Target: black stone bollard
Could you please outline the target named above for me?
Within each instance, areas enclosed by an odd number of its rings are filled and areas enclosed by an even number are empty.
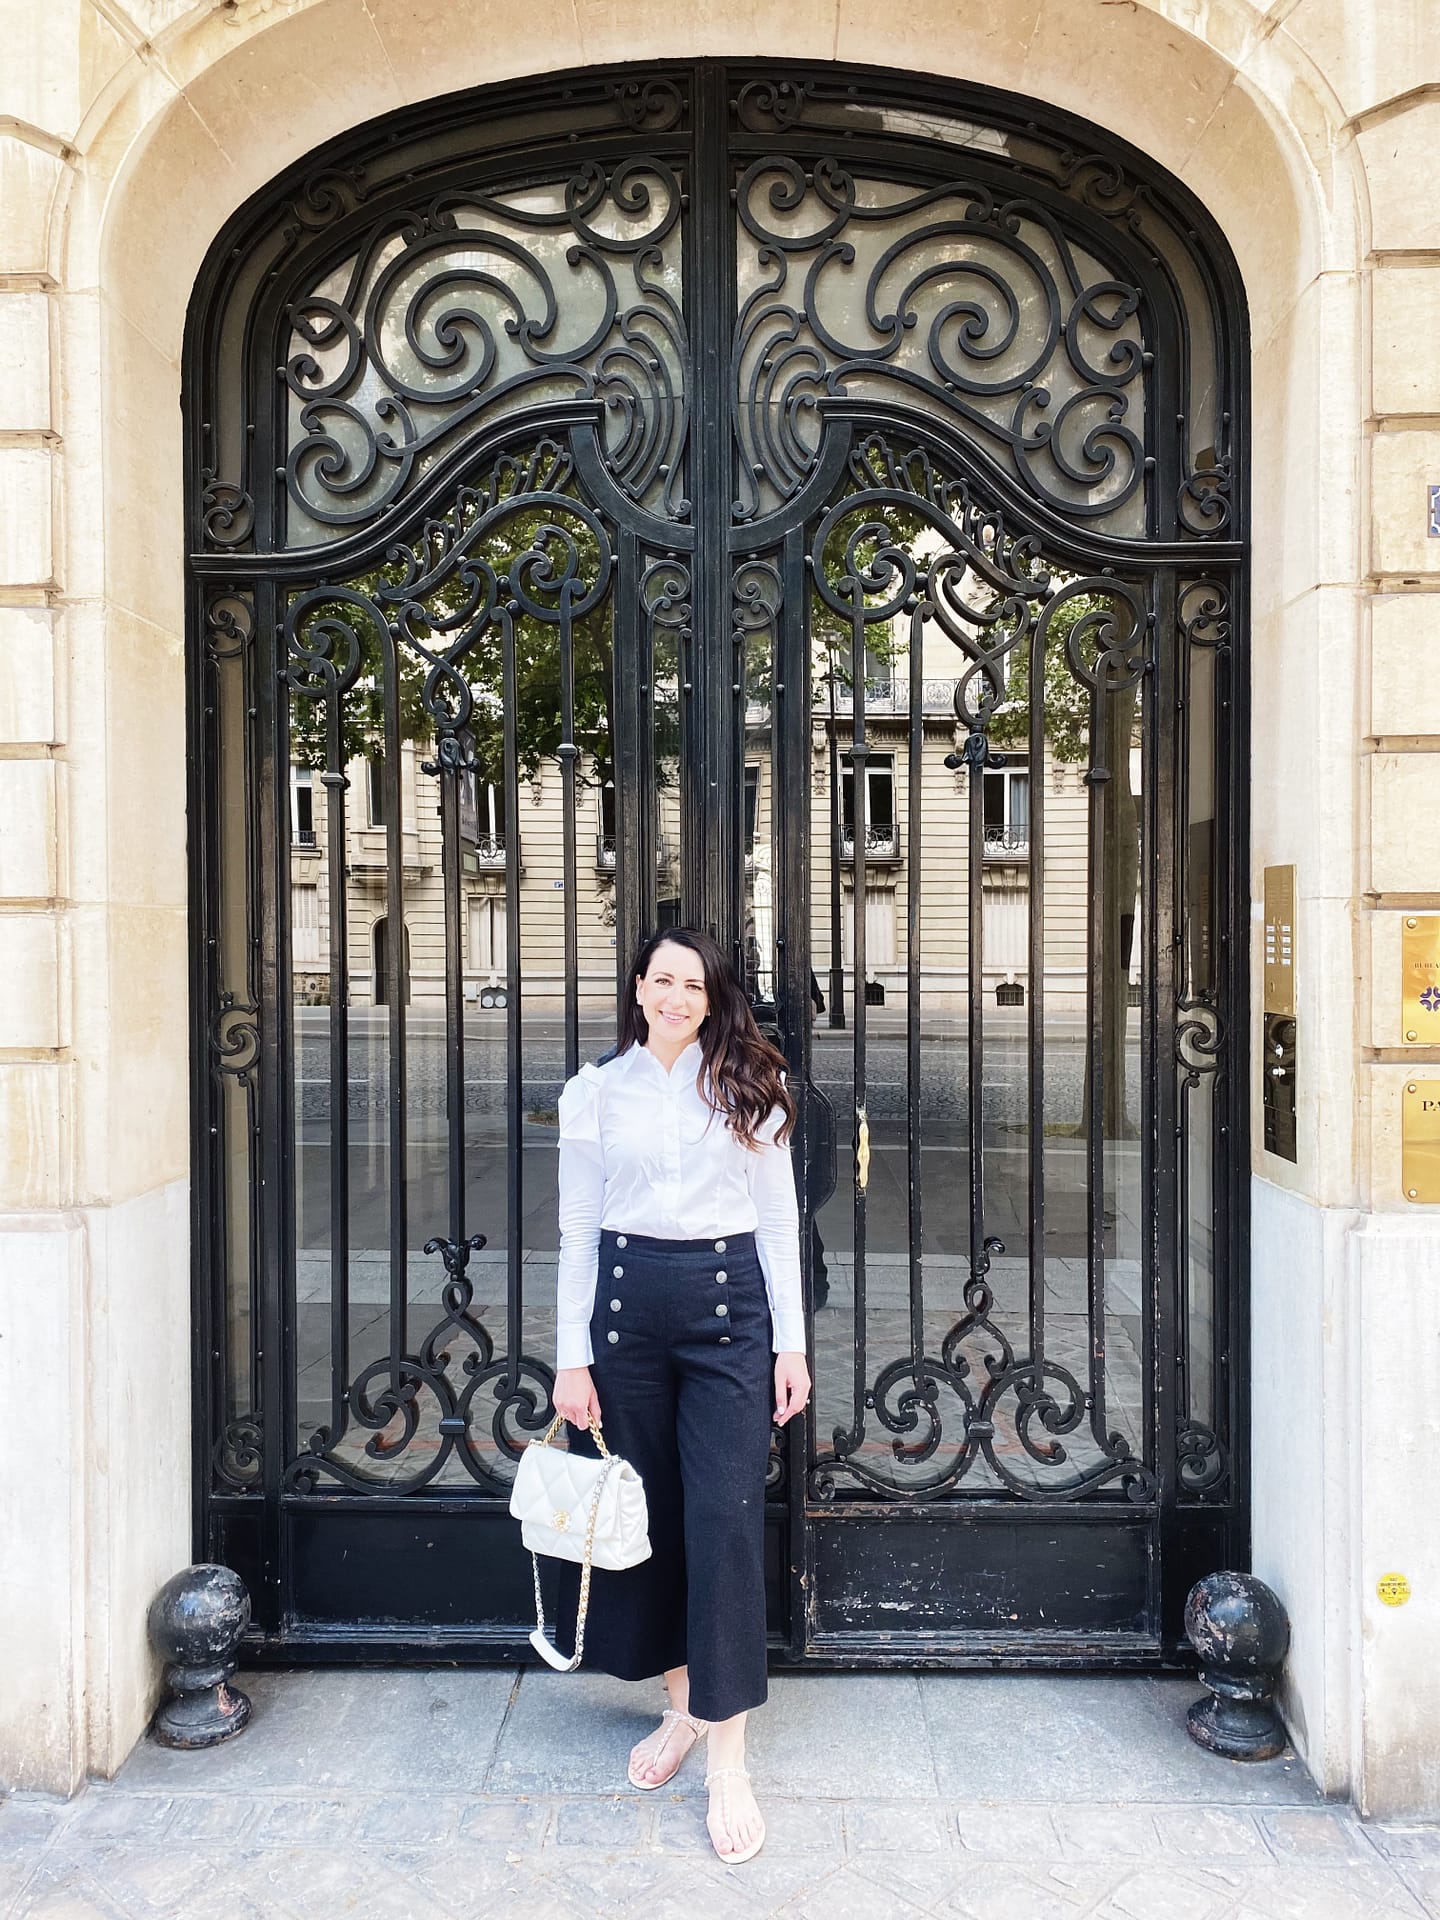
[[[164,1680],[174,1693],[157,1712],[153,1732],[160,1744],[180,1749],[198,1749],[220,1744],[241,1731],[251,1716],[250,1698],[227,1683],[235,1670],[238,1644],[250,1618],[250,1600],[244,1583],[236,1572],[219,1564],[194,1565],[173,1576],[154,1597],[147,1617],[151,1644],[166,1663]]]
[[[1248,1574],[1220,1571],[1198,1581],[1187,1598],[1184,1620],[1186,1633],[1201,1659],[1201,1678],[1212,1696],[1192,1704],[1187,1716],[1188,1731],[1199,1744],[1226,1757],[1249,1762],[1273,1758],[1284,1750],[1287,1735],[1274,1704],[1274,1692],[1290,1640],[1289,1621],[1281,1601],[1265,1583]]]

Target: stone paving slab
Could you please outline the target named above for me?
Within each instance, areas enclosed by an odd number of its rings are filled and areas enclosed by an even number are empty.
[[[752,1761],[770,1832],[758,1859],[733,1869],[714,1858],[704,1828],[702,1755],[663,1791],[639,1795],[622,1783],[626,1748],[648,1721],[652,1692],[589,1675],[385,1672],[246,1676],[257,1714],[244,1736],[211,1754],[177,1755],[144,1743],[113,1782],[93,1783],[70,1803],[20,1794],[0,1804],[0,1920],[517,1920],[916,1920],[1440,1920],[1440,1829],[1369,1826],[1318,1796],[1294,1758],[1246,1769],[1188,1749],[1182,1718],[1192,1684],[1025,1676],[806,1676],[775,1681],[770,1706],[753,1721]]]
[[[938,1775],[956,1793],[981,1798],[1030,1800],[1205,1802],[1216,1798],[1216,1758],[1200,1749],[1185,1731],[1185,1713],[1199,1692],[1196,1681],[1142,1675],[1108,1676],[951,1673],[925,1676],[921,1698],[928,1738]],[[1314,1802],[1316,1790],[1298,1759],[1289,1754],[1261,1769],[1226,1763],[1225,1799],[1231,1803]],[[1047,1782],[1043,1795],[1034,1791],[1037,1778]]]

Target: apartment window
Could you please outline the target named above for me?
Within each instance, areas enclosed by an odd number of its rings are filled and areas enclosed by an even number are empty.
[[[388,823],[384,756],[375,753],[367,759],[368,823],[373,827],[385,827]]]
[[[468,909],[468,965],[471,972],[504,974],[507,968],[506,945],[506,904],[503,897],[487,896],[471,898]]]
[[[603,868],[613,868],[616,860],[616,798],[614,781],[606,778],[598,788],[599,830],[597,853],[597,865]]]
[[[318,964],[321,958],[318,901],[318,887],[313,884],[294,884],[291,890],[291,932],[293,964],[298,967],[310,967]]]
[[[864,656],[865,695],[867,699],[883,705],[893,697],[895,663],[893,658],[884,656],[867,647]],[[852,652],[848,643],[836,648],[834,656],[835,688],[835,704],[842,712],[849,709],[853,696],[852,667]]]
[[[984,779],[984,839],[986,856],[1026,855],[1029,842],[1029,774],[1028,765],[987,770]]]
[[[389,994],[389,950],[387,918],[383,916],[375,921],[372,930],[372,954],[374,974],[373,1000],[375,1005],[387,1005]],[[408,925],[403,925],[402,976],[402,1001],[408,1004],[410,997],[410,972],[411,954],[410,931]]]
[[[894,764],[892,755],[872,755],[866,763],[865,778],[865,822],[867,850],[872,853],[894,854],[897,849],[897,833],[894,803]],[[855,810],[854,768],[847,765],[842,772],[842,840],[846,849],[853,849]]]
[[[461,775],[459,814],[459,830],[462,838],[485,852],[503,853],[505,830],[504,787],[494,783],[481,783],[473,769]]]
[[[866,963],[867,977],[873,977],[877,969],[894,967],[896,959],[896,894],[891,888],[867,891],[865,905]],[[844,964],[853,969],[855,958],[855,914],[853,894],[847,894],[844,905]]]
[[[295,845],[310,846],[315,845],[313,790],[313,776],[310,769],[292,765],[291,791],[292,837]]]
[[[761,771],[759,763],[747,763],[744,768],[743,809],[744,854],[747,860],[753,855],[757,821]]]

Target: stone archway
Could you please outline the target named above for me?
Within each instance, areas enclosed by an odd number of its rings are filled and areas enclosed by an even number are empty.
[[[120,62],[84,126],[83,161],[57,205],[51,256],[65,291],[67,592],[72,680],[112,689],[109,706],[84,718],[71,787],[73,806],[147,849],[143,863],[102,860],[80,892],[94,902],[87,947],[110,992],[77,1007],[69,1030],[77,1056],[91,1061],[74,1124],[82,1168],[70,1199],[95,1208],[118,1254],[75,1254],[115,1332],[112,1365],[144,1387],[147,1459],[158,1444],[170,1465],[122,1536],[110,1534],[90,1449],[120,1475],[132,1467],[132,1426],[93,1391],[52,1510],[77,1516],[56,1555],[58,1576],[85,1599],[79,1614],[46,1598],[36,1619],[33,1699],[54,1697],[47,1675],[69,1669],[89,1682],[68,1692],[39,1766],[49,1785],[118,1764],[143,1722],[154,1679],[138,1624],[150,1591],[186,1552],[188,1288],[184,1229],[174,1203],[186,1180],[184,1035],[172,1014],[186,983],[181,726],[178,371],[185,300],[208,239],[254,187],[318,141],[377,112],[431,94],[441,45],[450,85],[528,71],[537,45],[554,61],[721,51],[912,61],[1022,90],[1116,125],[1195,187],[1232,239],[1255,320],[1256,549],[1273,557],[1255,595],[1256,758],[1277,772],[1257,797],[1253,841],[1257,863],[1297,843],[1313,849],[1315,1005],[1346,1005],[1351,988],[1348,922],[1356,781],[1336,781],[1335,766],[1353,765],[1358,540],[1355,493],[1332,479],[1356,469],[1362,404],[1313,376],[1321,346],[1352,367],[1364,184],[1329,93],[1302,57],[1264,35],[1262,16],[1239,10],[1206,39],[1152,10],[1055,3],[1031,18],[974,23],[922,9],[883,24],[795,6],[698,27],[618,6],[579,30],[569,9],[509,42],[478,8],[468,35],[449,6],[430,13],[320,0],[281,16],[243,10],[180,23],[156,36],[164,59]],[[1308,1754],[1332,1789],[1350,1777],[1342,1641],[1349,1618],[1343,1576],[1327,1568],[1322,1534],[1291,1516],[1320,1507],[1283,1482],[1257,1433],[1257,1565],[1283,1585],[1297,1618],[1293,1685]],[[1294,1287],[1283,1233],[1257,1223],[1256,1341],[1316,1321],[1314,1300]],[[1325,1130],[1314,1123],[1319,1086],[1302,1118],[1301,1189],[1335,1205],[1350,1195],[1354,1153],[1348,1104]],[[1336,1469],[1319,1429],[1319,1333],[1306,1373],[1280,1381],[1288,1450],[1305,1433],[1318,1482]],[[1298,672],[1326,688],[1334,749],[1318,753],[1281,696]],[[79,1291],[42,1338],[78,1356],[90,1337]],[[146,1060],[145,1125],[109,1129],[108,1118],[133,1102],[140,1058]],[[109,1006],[156,1010],[140,1029],[114,1026]],[[80,1570],[87,1513],[90,1572]],[[1307,595],[1325,586],[1324,614]]]

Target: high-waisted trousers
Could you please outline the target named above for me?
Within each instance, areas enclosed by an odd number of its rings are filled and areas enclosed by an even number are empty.
[[[759,1705],[766,1698],[766,1627],[764,1581],[764,1494],[773,1407],[771,1325],[766,1289],[752,1233],[705,1240],[665,1240],[605,1230],[600,1239],[598,1280],[591,1329],[594,1378],[607,1448],[631,1462],[644,1481],[652,1555],[634,1569],[593,1572],[582,1664],[633,1681],[688,1664],[690,1712],[714,1722]],[[555,1642],[572,1653],[580,1569],[562,1562]],[[594,1454],[594,1440],[571,1426],[570,1446]]]

